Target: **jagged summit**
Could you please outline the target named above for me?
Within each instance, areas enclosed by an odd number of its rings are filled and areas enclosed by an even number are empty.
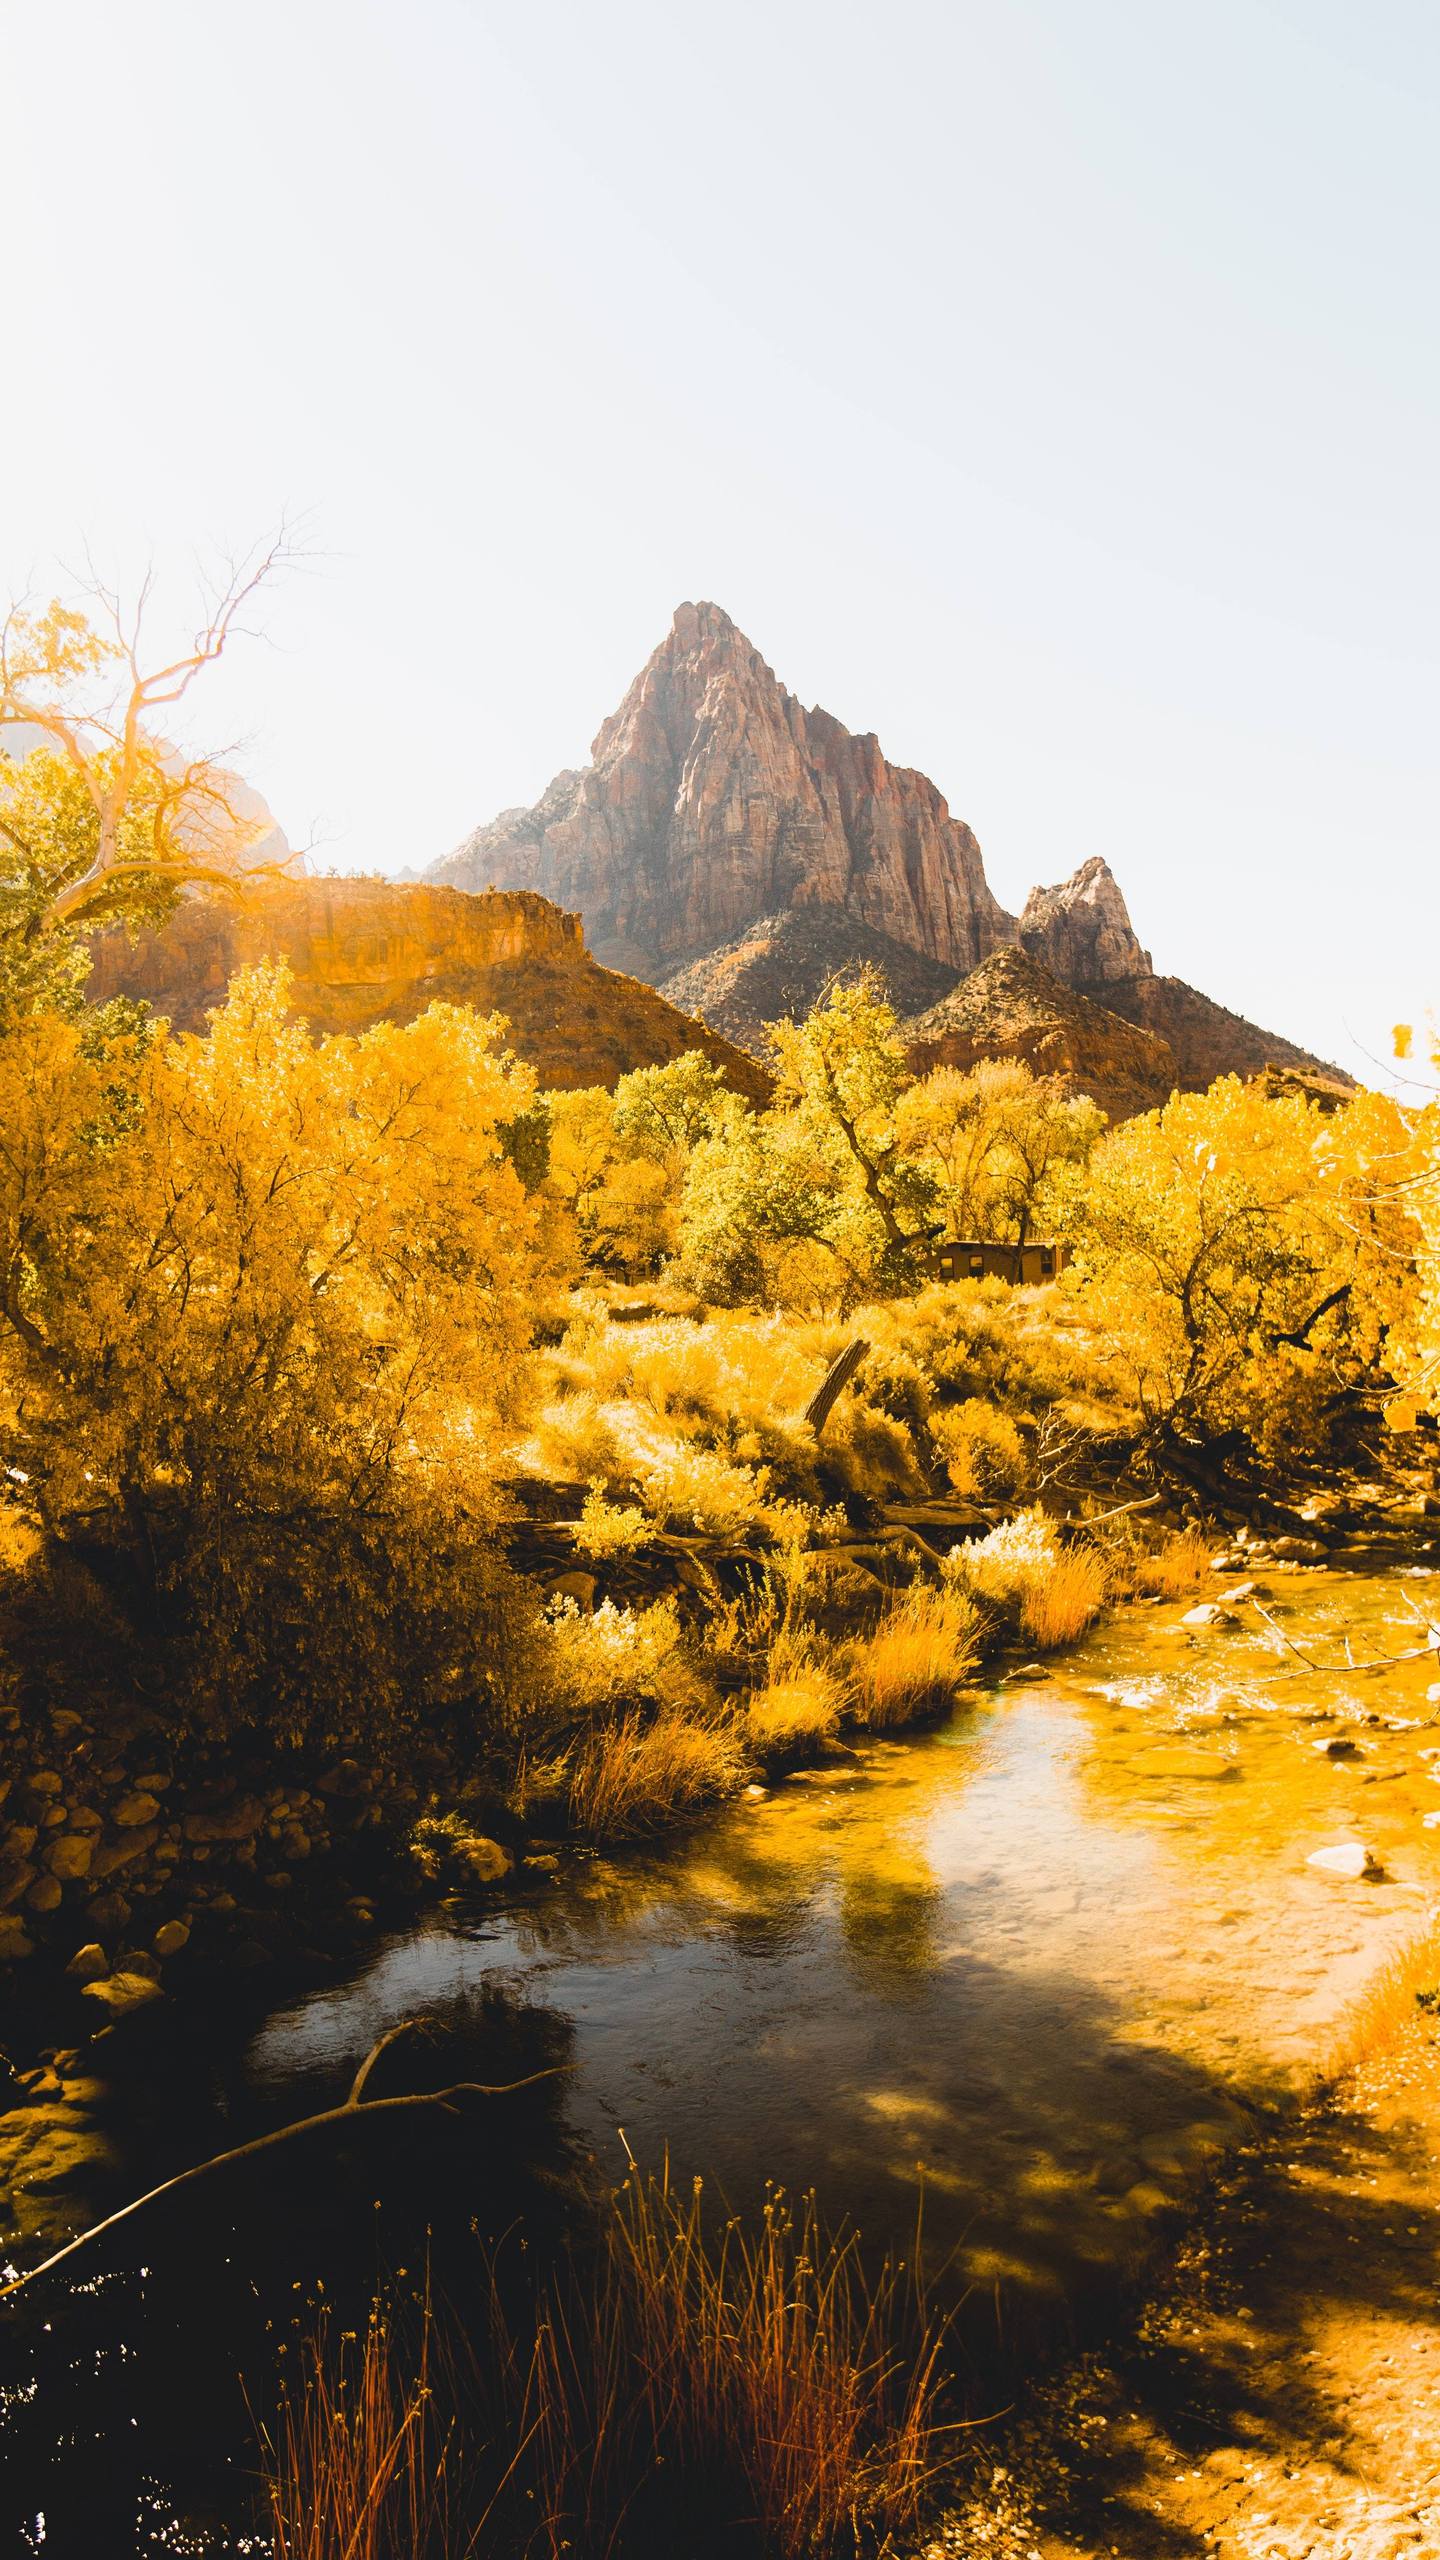
[[[1152,974],[1152,960],[1133,930],[1125,899],[1107,861],[1095,855],[1082,863],[1069,879],[1053,887],[1036,887],[1031,891],[1019,918],[1019,939],[1024,948],[1069,985],[1094,988],[1111,981]]]
[[[890,763],[873,733],[853,734],[823,709],[803,707],[721,605],[705,600],[681,603],[668,632],[595,738],[590,765],[559,773],[533,808],[504,811],[426,875],[461,889],[532,889],[580,914],[596,958],[657,985],[741,1045],[763,1052],[763,1024],[812,1003],[830,981],[868,963],[878,968],[901,1011],[917,1015],[996,954],[1012,955],[972,993],[960,988],[947,1036],[958,1057],[970,1021],[980,1028],[1014,1018],[1020,1054],[1038,1056],[1042,1015],[1053,1030],[1049,1051],[1090,1055],[1118,1108],[1230,1071],[1322,1066],[1293,1045],[1227,1012],[1178,980],[1157,978],[1108,862],[1092,855],[1065,881],[1032,891],[1018,920],[991,893],[977,840],[926,775]],[[1104,1023],[1074,1013],[1068,991],[1098,998]],[[1021,985],[1025,955],[1042,973]]]
[[[979,845],[926,776],[889,763],[873,735],[855,735],[822,709],[805,710],[721,607],[705,601],[680,605],[667,635],[596,737],[590,767],[558,776],[532,810],[508,812],[475,832],[428,876],[461,887],[531,887],[581,913],[596,957],[656,979],[713,950],[762,917],[813,902],[845,910],[869,928],[960,971],[970,967],[1016,929],[986,883]]]

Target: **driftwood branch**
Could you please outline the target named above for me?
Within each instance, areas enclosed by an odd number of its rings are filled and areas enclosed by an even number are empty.
[[[804,1418],[819,1437],[838,1397],[859,1369],[871,1346],[857,1336],[840,1351],[806,1409]]]
[[[374,2065],[389,2046],[424,2022],[410,2017],[388,2031],[363,2059],[344,2102],[261,2135],[180,2172],[132,2200],[80,2234],[21,2275],[0,2286],[0,2298],[14,2294],[50,2272],[101,2237],[168,2194],[305,2137],[404,2112],[435,2109],[454,2114],[464,2099],[506,2096],[569,2071],[571,2064],[553,2065],[505,2085],[459,2081],[437,2090],[370,2099],[363,2095]]]

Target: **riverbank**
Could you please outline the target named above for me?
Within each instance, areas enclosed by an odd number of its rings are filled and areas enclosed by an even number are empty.
[[[883,2245],[911,2230],[918,2183],[937,2259],[958,2249],[976,2337],[972,2409],[982,2415],[1078,2334],[1121,2334],[1128,2291],[1170,2246],[1204,2179],[1298,2083],[1346,2004],[1415,1926],[1434,1876],[1426,1659],[1367,1672],[1409,1649],[1434,1570],[1409,1527],[1379,1521],[1318,1562],[1223,1547],[1202,1592],[1123,1604],[1049,1666],[1018,1651],[974,1681],[950,1717],[852,1738],[687,1825],[611,1852],[573,1838],[546,1863],[379,1916],[367,1941],[311,1965],[195,1982],[51,2056],[15,2111],[57,2145],[55,2182],[26,2189],[24,2209],[63,2229],[91,2219],[95,2176],[79,2137],[111,2145],[102,2201],[119,2202],[175,2168],[335,2102],[372,2046],[404,2017],[425,2017],[458,2055],[446,2072],[490,2080],[559,2060],[555,2126],[590,2182],[624,2174],[617,2124],[646,2163],[669,2156],[748,2211],[775,2177]],[[435,2194],[428,2149],[407,2140],[382,2177],[373,2138],[347,2163],[327,2149],[333,2246],[359,2281],[377,2195]],[[275,2198],[237,2186],[214,2197],[250,2251]],[[111,2334],[121,2303],[82,2310],[70,2289],[40,2310]],[[386,2086],[400,2090],[427,2050],[399,2043]],[[185,2218],[144,2228],[146,2257],[188,2232]],[[519,2028],[502,2069],[493,2026],[496,1999]],[[1353,1873],[1314,1860],[1349,1842],[1366,1852]],[[39,2224],[8,2236],[16,2257],[38,2255]],[[69,1980],[67,2019],[99,2007]]]
[[[1432,1928],[1407,1968],[1409,2000],[1378,2045],[1289,2121],[1272,2128],[1224,2167],[1180,2248],[1174,2271],[1118,2345],[1040,2387],[1019,2423],[997,2428],[976,2464],[972,2493],[925,2553],[932,2560],[1287,2560],[1428,2560],[1440,2545],[1440,1944]]]

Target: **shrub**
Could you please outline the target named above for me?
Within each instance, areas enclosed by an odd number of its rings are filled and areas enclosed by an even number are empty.
[[[962,1496],[981,1501],[1002,1500],[1018,1491],[1025,1474],[1025,1449],[1020,1433],[1011,1416],[984,1399],[971,1397],[954,1407],[938,1409],[931,1417],[931,1433],[944,1458],[951,1485]]]
[[[849,1648],[848,1665],[854,1690],[856,1712],[862,1722],[883,1727],[902,1723],[949,1700],[973,1668],[978,1652],[979,1617],[969,1597],[955,1588],[917,1584],[903,1599],[895,1603],[871,1634],[858,1640]]]
[[[1054,1527],[1037,1508],[1021,1512],[976,1542],[953,1549],[947,1561],[947,1578],[1016,1619],[1031,1641],[1048,1648],[1073,1640],[1088,1626],[1104,1604],[1110,1583],[1099,1549],[1089,1546],[1061,1547]]]
[[[598,1837],[642,1831],[706,1800],[733,1792],[743,1781],[747,1766],[740,1734],[732,1723],[701,1719],[667,1707],[649,1720],[633,1710],[590,1735],[580,1746],[571,1766],[569,1792],[571,1816],[578,1827]]]
[[[1021,1625],[1026,1635],[1043,1650],[1075,1641],[1098,1615],[1108,1595],[1108,1578],[1103,1557],[1092,1547],[1073,1545],[1058,1553],[1043,1580],[1025,1592],[1021,1602]]]
[[[603,1482],[598,1478],[591,1486],[581,1511],[577,1544],[591,1558],[602,1559],[632,1551],[646,1544],[651,1534],[651,1525],[645,1513],[636,1506],[614,1504],[607,1499]]]
[[[1057,1559],[1057,1543],[1052,1525],[1037,1508],[1016,1514],[980,1539],[954,1548],[947,1562],[947,1575],[971,1593],[1008,1611],[1019,1613],[1028,1594],[1044,1585]]]
[[[666,1599],[637,1611],[608,1600],[587,1616],[571,1598],[552,1603],[542,1623],[546,1637],[540,1667],[555,1708],[574,1719],[600,1716],[622,1702],[673,1699],[677,1688],[693,1693],[695,1680],[684,1655],[679,1617],[674,1602]]]

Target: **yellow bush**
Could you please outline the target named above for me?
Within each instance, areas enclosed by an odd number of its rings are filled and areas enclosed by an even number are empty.
[[[1108,1582],[1104,1560],[1094,1548],[1076,1545],[1057,1553],[1044,1578],[1024,1593],[1021,1603],[1021,1626],[1028,1637],[1044,1650],[1075,1641],[1098,1615],[1107,1598]]]
[[[696,1681],[684,1656],[679,1618],[674,1602],[665,1600],[637,1611],[606,1600],[589,1616],[570,1597],[552,1604],[543,1621],[539,1678],[547,1685],[553,1710],[571,1717],[601,1715],[622,1702],[695,1695]]]
[[[901,1723],[950,1699],[972,1670],[978,1654],[979,1615],[969,1597],[957,1588],[917,1584],[903,1599],[895,1603],[871,1634],[858,1640],[849,1648],[847,1662],[853,1686],[856,1712],[862,1723],[883,1727]]]
[[[1017,1514],[980,1539],[953,1548],[947,1562],[947,1577],[978,1597],[1004,1608],[1019,1611],[1030,1593],[1042,1587],[1053,1569],[1058,1551],[1054,1529],[1041,1511],[1033,1508]]]
[[[1093,1546],[1062,1547],[1053,1524],[1035,1507],[1017,1514],[981,1539],[952,1549],[946,1565],[947,1580],[1017,1618],[1025,1634],[1044,1648],[1074,1640],[1099,1612],[1107,1596],[1109,1583],[1105,1561]]]
[[[600,1559],[631,1551],[645,1544],[651,1534],[651,1525],[645,1513],[635,1506],[613,1504],[606,1497],[603,1481],[598,1478],[591,1486],[581,1510],[577,1544],[589,1557]]]
[[[741,1737],[734,1723],[702,1720],[668,1707],[649,1720],[633,1710],[589,1736],[578,1750],[571,1769],[569,1793],[571,1817],[579,1828],[596,1836],[613,1836],[657,1826],[676,1813],[734,1790],[743,1782],[747,1766]]]
[[[945,1459],[951,1486],[960,1495],[979,1501],[1002,1500],[1016,1492],[1024,1479],[1025,1451],[1020,1432],[1009,1415],[983,1398],[968,1398],[958,1406],[936,1410],[930,1417],[930,1430]]]

